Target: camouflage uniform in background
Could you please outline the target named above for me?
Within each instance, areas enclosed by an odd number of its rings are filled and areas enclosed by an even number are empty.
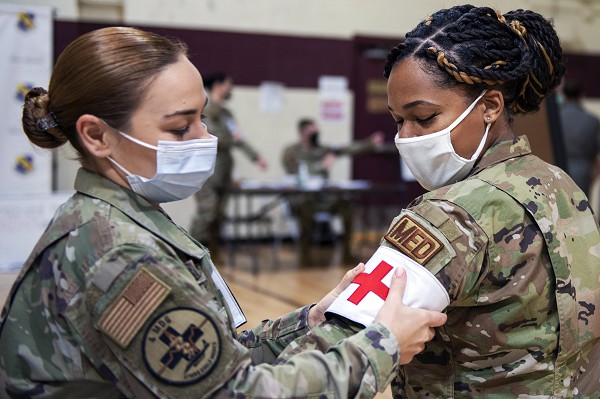
[[[130,191],[96,174],[80,168],[75,185],[77,193],[59,209],[27,261],[8,298],[0,320],[0,398],[172,398],[269,397],[286,398],[309,397],[371,397],[386,387],[394,375],[399,354],[396,339],[382,324],[375,325],[340,343],[330,353],[304,352],[280,367],[270,365],[288,343],[309,331],[307,323],[309,305],[273,321],[265,321],[253,330],[236,335],[231,309],[227,304],[227,290],[218,290],[215,269],[206,251],[162,211]]]
[[[493,145],[479,161],[470,176],[464,180],[428,193],[416,200],[394,220],[382,243],[403,252],[432,272],[447,289],[452,301],[447,309],[448,321],[412,362],[399,368],[398,376],[392,383],[392,390],[396,398],[469,398],[473,397],[518,398],[600,398],[600,375],[595,364],[600,357],[600,316],[596,308],[600,302],[600,234],[585,195],[563,171],[533,156],[525,136]],[[282,361],[308,347],[326,350],[328,346],[350,333],[332,327],[330,335],[317,331],[293,343],[280,357]]]
[[[209,178],[200,191],[195,194],[196,204],[196,213],[190,226],[190,234],[209,248],[213,257],[218,256],[218,248],[222,226],[226,213],[227,197],[226,190],[232,183],[232,177],[234,162],[232,151],[234,147],[241,149],[244,154],[254,161],[259,157],[258,153],[244,140],[235,140],[234,135],[236,123],[232,113],[226,108],[209,101],[203,112],[206,117],[203,121],[206,125],[210,134],[218,137],[218,144],[216,161],[213,175]]]
[[[353,210],[350,196],[341,194],[321,194],[317,192],[311,192],[304,194],[300,194],[290,197],[289,201],[292,213],[297,220],[300,228],[300,246],[301,264],[308,265],[312,263],[310,256],[310,250],[312,239],[312,234],[315,224],[314,216],[316,212],[328,212],[340,215],[342,219],[344,230],[342,238],[343,258],[344,262],[353,262],[351,251],[351,241],[353,229]],[[284,169],[287,174],[298,174],[301,162],[306,164],[310,175],[321,176],[327,180],[329,171],[322,166],[323,161],[330,152],[337,156],[344,155],[352,156],[375,151],[376,147],[370,139],[365,139],[353,143],[347,146],[324,146],[320,145],[306,149],[299,143],[288,146],[283,152],[282,161]]]

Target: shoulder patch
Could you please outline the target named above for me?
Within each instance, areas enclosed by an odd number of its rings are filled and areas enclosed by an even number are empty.
[[[159,305],[160,305],[172,289],[154,275],[145,269],[141,269],[127,285],[102,315],[99,322],[99,328],[107,335],[123,348],[126,348],[145,322]]]
[[[383,238],[403,253],[420,264],[423,265],[442,249],[443,245],[440,240],[424,228],[410,216],[403,215]]]
[[[145,333],[142,344],[143,358],[146,366],[153,376],[165,383],[172,385],[190,385],[198,382],[211,373],[217,364],[221,354],[221,339],[218,328],[210,317],[205,313],[199,310],[191,308],[174,308],[163,313],[152,321]]]

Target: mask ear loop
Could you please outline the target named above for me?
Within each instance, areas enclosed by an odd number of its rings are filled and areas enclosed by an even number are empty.
[[[451,131],[455,127],[469,114],[474,108],[477,104],[480,99],[484,96],[488,89],[484,89],[473,103],[446,129]],[[462,157],[455,152],[453,145],[452,148],[455,154],[461,159],[469,162],[475,160],[480,154],[487,139],[488,132],[491,124],[487,123],[484,134],[480,143],[474,154],[468,159]]]
[[[113,127],[109,124],[106,121],[102,120],[107,126],[117,131],[121,135],[127,139],[135,143],[144,147],[158,151],[158,147],[150,145],[119,130]],[[130,172],[121,165],[110,156],[106,158],[115,166],[124,173],[125,173],[127,177],[134,177],[135,175]],[[142,175],[140,177],[145,179]]]
[[[144,142],[134,137],[115,128],[109,124],[105,121],[101,119],[106,125],[112,129],[116,130],[118,133],[127,139],[141,146],[158,151],[158,147]]]
[[[131,177],[134,175],[131,173],[126,169],[109,156],[109,157],[106,158],[114,165],[129,177]]]
[[[485,88],[476,99],[452,124],[445,129],[443,130],[452,130],[466,118],[474,108],[477,104],[480,99],[484,96],[487,91]]]
[[[139,145],[153,150],[158,151],[158,147],[156,146],[151,145],[140,140],[121,131],[117,130],[122,136],[135,143]]]
[[[486,125],[485,132],[481,141],[478,147],[473,155],[469,160],[470,161],[476,160],[479,156],[487,140],[488,133],[491,126],[491,123],[486,123]],[[482,92],[475,103],[476,104],[483,96],[487,91],[488,90],[483,90]],[[488,121],[492,118],[490,116],[486,116],[484,120]]]
[[[487,140],[488,133],[491,126],[491,123],[487,123],[486,126],[485,132],[479,145],[475,152],[472,156],[468,161],[472,161],[477,159],[479,156]]]

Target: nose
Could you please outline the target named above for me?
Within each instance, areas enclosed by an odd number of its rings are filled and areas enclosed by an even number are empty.
[[[200,134],[200,138],[205,139],[210,138],[211,136],[205,123],[201,122],[201,126],[199,134]]]
[[[403,127],[398,128],[397,133],[397,137],[400,138],[404,139],[405,138],[411,138],[416,136],[416,134],[410,129],[405,126],[401,126]]]

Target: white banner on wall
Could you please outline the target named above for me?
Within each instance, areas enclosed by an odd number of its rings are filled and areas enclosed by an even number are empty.
[[[33,87],[40,86],[47,89],[52,66],[53,48],[53,27],[52,8],[44,6],[33,6],[13,4],[0,4],[0,84],[0,132],[2,145],[0,151],[0,193],[13,193],[50,192],[52,175],[51,155],[50,151],[38,149],[29,142],[21,126],[22,107],[25,94]]]
[[[0,195],[0,272],[19,270],[28,257],[33,248],[51,220],[58,207],[68,199],[74,193],[70,192],[55,192],[53,193],[39,194],[31,193],[27,195],[19,194],[9,195],[11,194]]]
[[[343,123],[348,121],[349,116],[349,107],[350,109],[348,90],[348,81],[346,77],[340,76],[320,76],[318,83],[320,113],[320,121],[325,122]]]

